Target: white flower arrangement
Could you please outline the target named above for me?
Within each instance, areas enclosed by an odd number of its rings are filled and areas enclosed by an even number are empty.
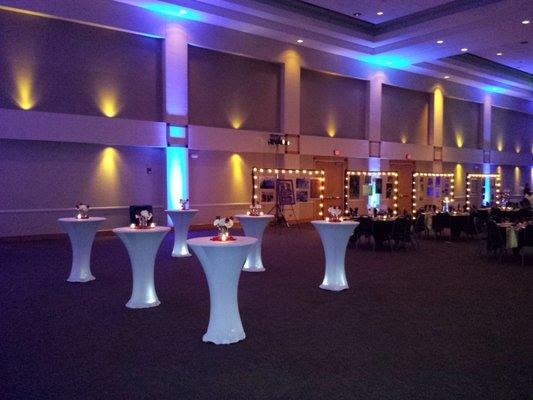
[[[189,208],[189,200],[188,198],[186,199],[179,199],[180,209],[183,210],[188,210]]]
[[[214,221],[213,224],[218,230],[218,238],[220,241],[224,241],[231,240],[231,236],[229,234],[229,229],[233,227],[234,223],[233,221],[233,217],[228,217],[224,218],[219,216],[217,216]]]
[[[339,216],[342,214],[342,209],[339,207],[331,206],[327,210],[331,217],[332,218],[326,218],[327,221],[332,222],[342,222],[342,217]]]
[[[261,211],[262,206],[258,203],[250,205],[250,211],[247,212],[247,215],[252,216],[260,216],[264,215],[263,211]]]
[[[139,228],[148,228],[148,222],[152,217],[154,215],[147,210],[141,210],[140,213],[135,215],[135,216],[139,221]],[[149,227],[155,227],[155,223],[151,223]]]

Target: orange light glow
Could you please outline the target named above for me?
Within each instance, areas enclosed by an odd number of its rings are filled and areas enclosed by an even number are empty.
[[[118,91],[116,89],[109,86],[101,86],[97,88],[97,95],[96,102],[98,107],[104,116],[111,118],[115,117],[119,112],[121,108],[119,101]]]
[[[33,68],[26,64],[24,67],[20,67],[14,68],[13,75],[15,83],[16,91],[13,96],[13,99],[20,108],[24,110],[29,110],[33,108],[37,102],[37,96],[35,92],[35,86],[34,81]]]

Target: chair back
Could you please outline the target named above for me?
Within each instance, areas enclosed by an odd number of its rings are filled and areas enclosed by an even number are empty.
[[[529,247],[533,247],[533,225],[530,224],[525,227],[523,235],[524,235],[524,239],[522,245],[522,246]]]
[[[373,227],[373,221],[371,217],[365,216],[363,216],[359,218],[359,226],[356,228],[358,229],[360,234],[369,235],[373,234],[372,233]]]

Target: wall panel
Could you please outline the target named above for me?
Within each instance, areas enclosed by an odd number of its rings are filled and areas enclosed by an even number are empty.
[[[497,151],[520,153],[524,152],[529,154],[533,154],[533,116],[529,114],[493,107],[491,114],[492,121],[491,148]]]
[[[480,104],[447,97],[444,97],[444,121],[443,146],[463,148],[482,148],[482,113],[482,105]]]
[[[429,112],[429,107],[431,96],[427,93],[404,89],[387,85],[383,85],[382,92],[382,104],[381,139],[384,141],[404,143],[428,144]]]
[[[281,65],[277,64],[191,46],[189,46],[189,123],[196,125],[261,131],[280,132],[280,95]]]
[[[367,90],[367,82],[355,79],[305,69],[301,69],[301,110],[300,114],[301,134],[305,135],[322,136],[340,138],[365,139],[365,121]]]

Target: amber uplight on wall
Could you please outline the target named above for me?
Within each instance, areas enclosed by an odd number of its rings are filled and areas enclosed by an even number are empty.
[[[97,86],[96,93],[96,103],[99,109],[102,113],[104,115],[111,118],[116,116],[120,111],[121,106],[119,100],[118,90],[110,86],[102,86]]]
[[[33,68],[28,65],[13,68],[13,77],[15,84],[15,93],[13,93],[13,99],[20,108],[24,110],[29,110],[33,108],[37,102],[37,95],[35,90],[34,73]]]

